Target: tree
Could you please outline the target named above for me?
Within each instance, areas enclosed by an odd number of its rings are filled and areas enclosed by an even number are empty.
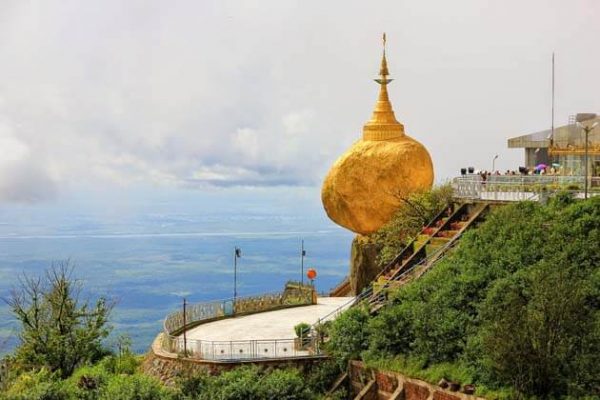
[[[368,340],[367,325],[369,321],[369,313],[367,309],[362,307],[353,307],[343,313],[340,317],[333,321],[329,330],[330,338],[326,345],[328,351],[336,360],[341,368],[345,368],[349,360],[358,358],[363,351],[367,349],[368,345]]]
[[[556,258],[543,260],[535,266],[496,283],[481,308],[482,325],[481,334],[481,362],[495,379],[501,382],[510,382],[519,392],[533,394],[543,398],[556,398],[566,394],[581,396],[589,394],[589,389],[600,385],[600,314],[596,303],[600,292],[600,273],[591,275],[581,270],[578,265],[569,265],[569,260]]]
[[[452,187],[448,184],[435,187],[428,191],[417,192],[407,196],[400,195],[396,193],[390,193],[397,198],[400,204],[399,208],[390,221],[372,235],[373,241],[381,246],[378,258],[378,264],[382,267],[393,259],[407,242],[420,232],[424,225],[430,223],[432,219],[451,204],[453,192]]]
[[[106,353],[102,346],[102,340],[108,336],[110,329],[106,324],[113,305],[101,296],[92,306],[88,301],[82,301],[80,297],[82,288],[81,283],[72,277],[73,268],[69,261],[53,264],[42,277],[31,277],[24,274],[19,280],[19,286],[13,289],[10,298],[5,300],[14,315],[21,325],[20,344],[15,353],[16,361],[26,369],[36,369],[45,367],[63,377],[69,377],[76,368],[86,362],[93,361]]]

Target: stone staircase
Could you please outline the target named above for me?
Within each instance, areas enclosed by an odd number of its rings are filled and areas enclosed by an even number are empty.
[[[388,302],[388,293],[421,276],[431,268],[450,251],[454,248],[463,233],[483,219],[490,207],[489,203],[481,202],[479,203],[463,203],[440,213],[399,253],[397,257],[389,263],[373,281],[369,289],[360,296],[367,300],[370,311],[375,313]]]
[[[340,283],[329,292],[329,296],[332,297],[346,297],[351,295],[352,289],[349,277],[347,275]]]

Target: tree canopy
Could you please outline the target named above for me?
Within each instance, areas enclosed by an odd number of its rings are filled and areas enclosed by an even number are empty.
[[[546,205],[526,202],[503,206],[492,212],[480,227],[466,233],[457,249],[420,279],[392,293],[393,303],[366,322],[364,315],[356,312],[333,323],[331,341],[350,354],[360,353],[367,360],[408,360],[406,364],[418,365],[421,371],[451,364],[456,371],[469,370],[468,379],[482,386],[497,388],[511,388],[522,395],[555,398],[569,395],[575,397],[594,394],[600,385],[600,197],[577,202],[561,196]],[[358,342],[349,331],[353,329],[367,338]]]
[[[112,306],[103,296],[92,303],[81,299],[81,284],[72,277],[73,269],[69,262],[56,263],[41,277],[32,277],[24,275],[20,278],[20,285],[12,290],[11,297],[5,300],[21,326],[19,335],[20,343],[15,352],[16,363],[24,369],[38,369],[43,367],[64,377],[68,377],[80,365],[100,358],[106,351],[102,346],[102,340],[108,336],[110,329],[107,323]]]

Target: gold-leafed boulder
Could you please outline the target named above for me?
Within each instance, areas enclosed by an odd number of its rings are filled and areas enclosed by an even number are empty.
[[[322,189],[322,201],[328,216],[336,223],[359,234],[370,234],[389,221],[405,197],[414,192],[429,189],[433,182],[433,166],[429,153],[422,144],[405,134],[403,125],[396,120],[388,95],[387,86],[390,82],[384,47],[379,79],[375,81],[380,84],[380,93],[371,119],[364,125],[362,138],[353,144],[351,148],[336,161],[325,179]]]

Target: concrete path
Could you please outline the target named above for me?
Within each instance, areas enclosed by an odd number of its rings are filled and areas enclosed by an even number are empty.
[[[318,299],[317,305],[305,306],[261,313],[221,320],[200,325],[187,332],[187,340],[219,341],[259,340],[288,339],[295,338],[294,326],[302,322],[313,324],[333,311],[350,301],[353,297],[324,297]]]

